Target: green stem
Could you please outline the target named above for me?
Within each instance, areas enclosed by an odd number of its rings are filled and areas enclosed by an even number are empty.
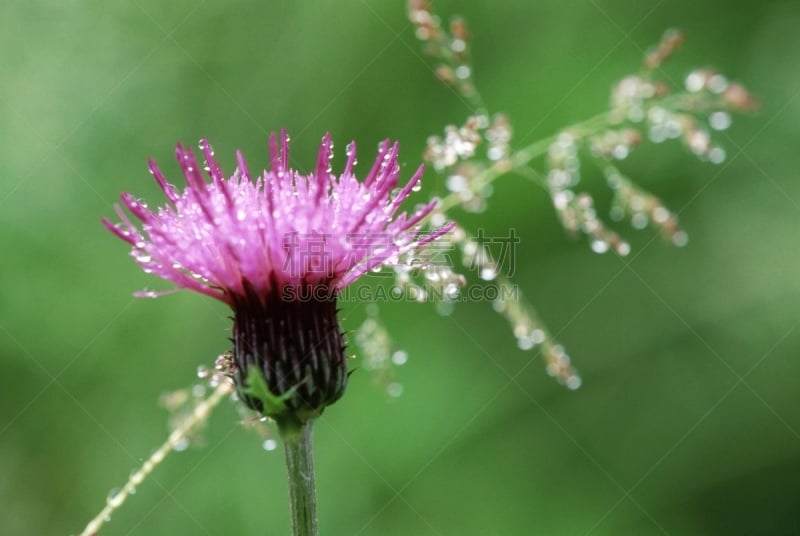
[[[318,528],[316,510],[316,496],[312,449],[312,421],[308,420],[294,433],[284,437],[286,466],[287,465],[292,532],[293,536],[317,536]]]

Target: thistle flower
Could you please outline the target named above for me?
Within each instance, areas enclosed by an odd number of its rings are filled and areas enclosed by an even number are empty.
[[[115,209],[122,223],[115,224],[103,219],[104,226],[133,247],[131,254],[142,269],[182,287],[226,302],[233,310],[233,358],[229,372],[241,399],[251,408],[275,419],[281,427],[298,425],[312,418],[343,395],[348,375],[342,335],[337,318],[336,297],[342,289],[373,269],[399,263],[400,256],[440,237],[451,228],[446,226],[426,235],[420,234],[422,220],[434,209],[435,201],[396,216],[400,206],[421,179],[422,165],[406,185],[399,189],[398,143],[381,142],[377,158],[362,183],[352,174],[356,161],[355,143],[348,144],[345,168],[339,177],[332,173],[333,144],[329,135],[324,136],[314,171],[306,175],[289,168],[288,137],[283,130],[279,138],[272,134],[269,139],[271,169],[253,179],[241,153],[237,151],[237,169],[231,177],[226,178],[207,140],[200,140],[205,170],[212,180],[208,183],[192,150],[179,144],[175,153],[188,184],[182,193],[169,183],[152,159],[149,169],[170,203],[153,210],[130,193],[121,194],[122,203],[141,223],[141,231],[118,205]],[[154,297],[160,294],[146,291],[138,295]]]

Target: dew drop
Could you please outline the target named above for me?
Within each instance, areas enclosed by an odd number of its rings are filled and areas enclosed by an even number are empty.
[[[145,477],[143,472],[138,469],[131,470],[130,479],[131,484],[138,485],[142,483]]]
[[[124,497],[120,492],[121,490],[118,488],[113,488],[109,493],[107,497],[107,504],[110,506],[115,508],[120,506],[123,503]]]
[[[591,248],[595,253],[602,254],[607,252],[609,248],[608,242],[601,240],[593,240],[591,243]]]
[[[524,336],[517,339],[518,347],[522,350],[529,350],[535,346],[535,345],[531,337]]]
[[[660,143],[666,140],[667,138],[666,130],[660,126],[649,127],[648,134],[648,138],[654,143]]]
[[[391,382],[387,387],[387,394],[392,397],[396,398],[401,396],[403,392],[403,385],[397,382]]]
[[[711,114],[709,118],[709,123],[712,128],[719,131],[724,130],[730,127],[732,121],[729,113],[721,111],[718,111]]]
[[[628,111],[628,119],[633,122],[641,122],[645,117],[645,113],[643,109],[639,106],[632,106]]]
[[[720,74],[714,74],[708,81],[708,87],[713,93],[720,94],[724,92],[728,87],[729,83],[726,77]]]
[[[643,229],[647,226],[648,220],[647,216],[643,213],[637,213],[632,216],[631,221],[632,226],[637,229]]]
[[[408,362],[408,356],[406,352],[402,350],[396,350],[392,355],[392,362],[394,365],[401,366]]]
[[[571,390],[575,390],[579,388],[582,384],[582,380],[577,375],[573,375],[566,379],[565,384],[567,388]]]
[[[685,81],[685,85],[686,89],[690,92],[697,92],[703,89],[705,82],[703,74],[699,72],[695,71],[688,75]]]
[[[487,156],[490,160],[495,161],[500,160],[504,154],[504,150],[500,147],[491,147],[487,152]]]
[[[629,153],[629,148],[625,145],[621,144],[616,146],[615,146],[612,152],[614,158],[620,160],[625,159]]]
[[[426,280],[433,282],[437,282],[440,280],[440,276],[438,272],[435,270],[430,270],[426,271],[424,276]]]
[[[711,162],[715,164],[720,164],[724,162],[726,158],[726,154],[725,150],[719,147],[715,147],[708,152],[708,157]]]
[[[159,297],[159,293],[155,291],[145,289],[143,290],[134,292],[134,296],[136,297],[143,298],[155,298]],[[145,270],[146,273],[149,270]]]
[[[540,344],[544,342],[545,338],[545,333],[543,330],[539,329],[534,329],[531,333],[530,337],[534,344]]]
[[[657,223],[662,223],[666,222],[669,218],[670,214],[666,208],[659,206],[654,209],[652,214],[653,220]]]
[[[566,191],[558,191],[553,197],[553,203],[557,210],[563,210],[567,207],[569,202],[572,200],[573,196],[572,192]]]
[[[492,267],[483,267],[480,272],[480,278],[485,281],[490,281],[494,280],[497,276],[497,271]]]
[[[680,137],[683,131],[683,128],[680,122],[676,119],[672,119],[666,123],[664,129],[666,138],[671,139],[676,139]]]
[[[672,241],[675,246],[679,247],[683,247],[687,245],[689,239],[688,234],[684,231],[677,231],[672,237]]]
[[[458,284],[454,283],[450,283],[445,286],[445,297],[450,300],[454,300],[458,298],[460,293],[460,289]]]
[[[454,310],[454,303],[448,299],[444,301],[440,301],[436,302],[435,308],[437,313],[441,316],[449,316],[453,314]]]
[[[264,440],[262,444],[262,448],[266,451],[275,451],[278,445],[276,440],[271,438],[267,438],[269,439]]]
[[[447,178],[446,183],[447,188],[452,192],[461,192],[467,190],[469,186],[469,184],[466,178],[460,175],[452,175]]]
[[[177,441],[172,445],[172,449],[177,452],[181,452],[187,450],[190,444],[189,438],[183,437]]]

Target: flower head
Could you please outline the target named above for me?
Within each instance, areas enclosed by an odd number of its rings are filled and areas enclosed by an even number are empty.
[[[131,194],[121,194],[122,203],[141,223],[141,230],[120,207],[115,208],[122,223],[103,222],[108,229],[132,246],[132,255],[145,272],[152,273],[181,287],[205,294],[230,304],[234,312],[234,380],[244,401],[259,411],[276,413],[248,389],[248,377],[253,370],[259,370],[271,394],[279,397],[293,414],[304,412],[313,415],[342,395],[347,378],[343,341],[337,321],[335,298],[339,291],[375,267],[400,263],[400,255],[436,239],[449,230],[449,226],[421,236],[421,221],[434,209],[434,201],[409,214],[398,210],[422,177],[422,166],[403,187],[399,188],[398,144],[384,141],[379,146],[377,159],[362,182],[352,173],[356,162],[355,144],[348,145],[345,168],[338,177],[331,170],[333,145],[329,134],[323,138],[314,170],[306,175],[289,168],[288,137],[283,131],[278,139],[273,133],[269,140],[271,169],[253,178],[241,153],[237,151],[237,167],[230,179],[225,176],[207,140],[199,142],[205,162],[201,166],[192,150],[179,144],[175,152],[188,186],[181,192],[168,182],[154,161],[149,161],[150,170],[170,203],[153,210]],[[211,180],[204,179],[203,169]]]

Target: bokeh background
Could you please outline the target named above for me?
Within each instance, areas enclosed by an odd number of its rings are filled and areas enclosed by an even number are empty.
[[[638,67],[642,51],[668,27],[684,28],[689,41],[665,70],[678,81],[693,67],[711,65],[748,84],[763,102],[760,113],[739,119],[720,139],[730,158],[722,167],[694,161],[678,144],[644,148],[622,167],[679,212],[691,242],[682,250],[623,227],[637,254],[628,266],[614,255],[599,256],[564,235],[543,191],[514,176],[500,181],[487,213],[463,217],[466,226],[502,235],[512,226],[521,237],[514,279],[569,350],[584,378],[583,388],[571,393],[546,376],[538,353],[519,351],[506,323],[485,303],[467,303],[445,318],[428,305],[384,305],[381,316],[411,359],[397,373],[405,394],[393,400],[362,370],[353,375],[347,396],[323,416],[316,433],[320,515],[323,535],[550,534],[800,534],[799,253],[800,4],[791,1],[629,0],[462,2],[440,0],[439,13],[466,15],[473,31],[477,82],[491,108],[510,114],[520,142],[529,142],[604,109],[611,84]],[[77,533],[104,503],[107,494],[166,437],[166,412],[157,404],[161,393],[192,384],[196,368],[226,349],[229,324],[225,308],[187,292],[149,301],[131,298],[133,290],[160,284],[139,271],[120,242],[99,225],[123,189],[155,202],[161,198],[144,165],[152,155],[176,183],[180,174],[171,157],[175,142],[210,137],[223,164],[232,170],[234,149],[242,148],[254,169],[266,165],[266,132],[286,126],[293,135],[293,161],[310,169],[320,137],[329,129],[341,148],[349,138],[359,142],[363,167],[380,138],[399,138],[408,173],[420,160],[426,137],[470,113],[462,101],[435,81],[398,1],[286,2],[9,0],[0,5],[0,418],[0,535],[63,535]],[[242,429],[230,403],[212,417],[203,446],[172,455],[103,530],[102,534],[287,534],[288,522],[282,453],[264,451],[257,435]],[[608,197],[598,172],[588,171],[584,183],[607,208]],[[442,181],[429,171],[417,201],[442,192]],[[352,330],[364,319],[364,306],[348,305],[343,324]]]

